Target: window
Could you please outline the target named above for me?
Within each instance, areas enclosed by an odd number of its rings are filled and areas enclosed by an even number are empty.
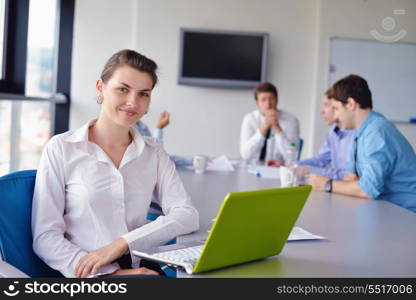
[[[52,135],[68,130],[70,75],[72,40],[74,0],[0,0],[4,13],[4,21],[0,31],[4,37],[3,66],[4,74],[0,79],[0,175],[19,170],[37,168],[38,162],[44,146]]]
[[[51,126],[50,107],[51,105],[49,101],[6,101],[0,101],[0,176],[12,171],[36,168],[44,146],[51,136]]]
[[[56,67],[55,60],[57,53],[57,44],[58,38],[56,29],[59,25],[57,18],[58,13],[57,8],[58,0],[31,0],[29,7],[29,19],[28,26],[27,49],[26,70],[25,91],[25,96],[51,97],[55,92],[56,88],[55,84],[56,80]]]

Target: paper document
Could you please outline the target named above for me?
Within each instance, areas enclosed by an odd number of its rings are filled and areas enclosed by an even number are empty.
[[[311,240],[322,239],[325,239],[325,237],[315,235],[299,227],[295,226],[292,230],[288,238],[288,241]]]
[[[234,167],[233,166],[229,160],[225,155],[222,155],[212,160],[208,161],[207,170],[212,171],[234,171]]]
[[[254,166],[250,167],[249,165],[248,172],[262,178],[275,179],[279,179],[280,177],[279,168],[275,167],[263,166]]]

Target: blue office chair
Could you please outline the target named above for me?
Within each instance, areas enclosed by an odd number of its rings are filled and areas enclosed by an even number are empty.
[[[301,137],[299,140],[298,155],[297,160],[299,161],[301,157],[301,153],[303,148],[304,141]]]
[[[151,203],[150,208],[146,218],[150,221],[156,220],[159,216],[163,214],[161,207],[156,203],[152,202]],[[160,263],[160,267],[162,268],[165,273],[167,277],[175,278],[177,277],[176,270],[172,268],[168,267],[164,264]],[[164,245],[169,245],[177,243],[176,242],[176,238],[169,241]]]
[[[16,172],[0,177],[0,252],[3,261],[15,267],[26,274],[31,277],[63,277],[60,273],[54,270],[44,263],[34,252],[32,246],[31,218],[32,200],[36,174],[36,169]]]
[[[34,252],[32,246],[31,216],[32,202],[36,174],[36,170],[25,170],[16,172],[0,177],[0,251],[2,262],[0,259],[0,278],[3,273],[11,277],[19,277],[27,275],[31,277],[62,277],[61,273],[51,268],[42,261]],[[162,212],[155,207],[148,212],[147,219],[152,220],[156,219]],[[177,273],[172,270],[166,270],[168,277],[175,277]],[[176,243],[176,238],[168,243]]]

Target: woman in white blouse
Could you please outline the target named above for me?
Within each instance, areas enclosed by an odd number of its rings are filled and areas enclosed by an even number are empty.
[[[33,247],[37,255],[53,268],[59,271],[66,277],[84,277],[104,275],[157,274],[152,270],[139,266],[140,259],[130,254],[133,249],[142,249],[163,244],[179,235],[197,230],[199,226],[199,216],[184,188],[173,163],[161,145],[151,138],[141,136],[133,125],[147,112],[150,102],[152,90],[157,82],[156,63],[133,50],[123,50],[116,53],[108,60],[96,85],[101,111],[98,119],[92,120],[79,129],[54,136],[49,142],[44,150],[37,173],[33,202],[32,217]],[[165,214],[152,222],[145,220],[153,196]],[[118,261],[127,254],[133,268],[123,268]]]

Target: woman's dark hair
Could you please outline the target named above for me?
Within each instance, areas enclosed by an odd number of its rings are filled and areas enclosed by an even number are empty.
[[[372,95],[367,83],[365,79],[357,75],[352,74],[341,79],[334,84],[331,89],[332,90],[331,94],[332,98],[345,104],[347,103],[347,99],[350,97],[356,101],[362,109],[372,108]]]
[[[254,93],[255,100],[257,100],[257,97],[259,93],[266,92],[270,92],[274,94],[277,100],[278,96],[278,92],[277,89],[274,85],[269,82],[260,82],[256,87]]]
[[[142,72],[146,73],[150,75],[153,81],[152,89],[157,84],[158,78],[156,72],[157,68],[157,64],[152,60],[143,55],[140,54],[134,50],[124,49],[112,55],[106,63],[101,74],[101,80],[105,83],[110,79],[117,68],[121,66],[128,66]]]

